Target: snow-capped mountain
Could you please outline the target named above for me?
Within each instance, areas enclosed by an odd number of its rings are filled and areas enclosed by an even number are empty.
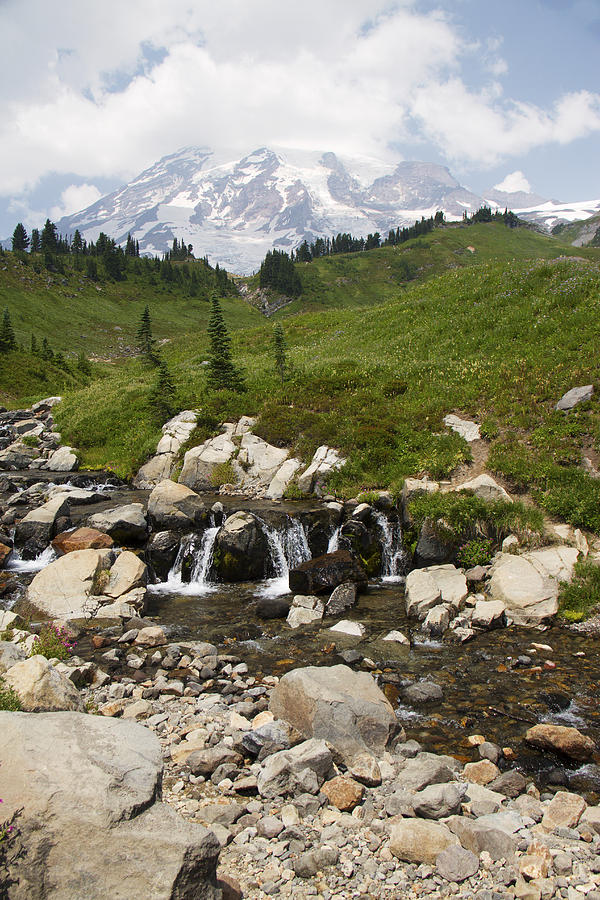
[[[290,251],[304,241],[348,231],[357,237],[378,231],[385,237],[390,228],[406,225],[443,209],[448,219],[460,219],[464,211],[474,212],[485,200],[462,187],[445,166],[420,162],[405,162],[395,165],[364,157],[347,158],[328,153],[261,148],[240,159],[219,159],[211,149],[191,147],[165,157],[129,183],[86,209],[57,223],[60,234],[72,234],[77,228],[87,240],[96,240],[101,231],[123,244],[129,232],[139,242],[141,253],[160,254],[171,247],[174,238],[192,245],[196,256],[206,255],[236,274],[254,272],[268,250],[274,247]],[[519,198],[527,206],[539,206],[543,199],[528,195]],[[514,207],[507,194],[491,205]]]

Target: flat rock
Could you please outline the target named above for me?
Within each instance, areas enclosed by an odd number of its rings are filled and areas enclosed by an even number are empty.
[[[110,535],[93,528],[86,527],[82,527],[71,531],[63,532],[55,537],[52,541],[52,545],[57,552],[62,555],[78,550],[91,549],[108,549],[112,547],[114,542]]]

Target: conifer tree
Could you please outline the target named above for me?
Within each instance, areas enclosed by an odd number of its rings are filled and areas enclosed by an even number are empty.
[[[48,341],[47,337],[44,337],[42,343],[41,352],[41,356],[44,360],[48,361],[52,361],[54,357],[54,354],[52,350]]]
[[[160,423],[163,423],[174,414],[173,403],[175,395],[175,386],[165,360],[161,357],[158,363],[158,370],[156,382],[150,395],[150,403],[156,413]]]
[[[8,308],[5,308],[0,329],[0,352],[7,352],[11,350],[15,350],[17,346],[16,340],[9,313]]]
[[[158,365],[159,363],[155,348],[155,340],[152,333],[151,319],[148,306],[146,305],[141,317],[140,323],[138,328],[137,335],[138,348],[140,352],[145,358],[149,362],[153,365]]]
[[[214,389],[228,389],[240,391],[244,389],[244,381],[241,372],[234,366],[231,356],[231,342],[217,295],[213,294],[211,301],[211,312],[207,329],[210,341],[210,357],[208,371],[208,385]]]
[[[12,248],[13,252],[18,251],[26,251],[30,241],[23,223],[18,223],[14,230],[12,238]]]
[[[36,253],[40,251],[41,244],[40,235],[39,229],[32,229],[31,235],[30,250],[31,253]]]
[[[38,345],[36,337],[34,333],[32,331],[31,336],[30,350],[32,354],[37,354],[38,352]]]
[[[286,362],[286,346],[284,334],[281,324],[277,323],[274,328],[273,337],[273,356],[276,370],[281,379],[281,383],[283,388],[287,365]]]

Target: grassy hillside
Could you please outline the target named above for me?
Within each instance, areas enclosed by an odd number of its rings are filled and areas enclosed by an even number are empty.
[[[560,240],[567,243],[578,246],[600,246],[600,213],[586,219],[568,224],[562,224],[558,225],[552,230],[554,235]]]
[[[492,263],[456,270],[407,287],[391,300],[376,307],[334,309],[286,317],[284,326],[292,371],[282,390],[271,357],[272,322],[234,333],[234,356],[247,372],[247,393],[208,392],[203,364],[208,346],[203,331],[172,341],[164,350],[178,386],[178,404],[201,409],[201,426],[195,439],[202,440],[221,420],[245,414],[260,415],[259,433],[275,444],[293,446],[306,460],[322,442],[334,445],[348,455],[348,464],[336,477],[333,485],[343,496],[376,486],[398,489],[406,475],[446,476],[471,453],[466,443],[443,427],[442,417],[452,411],[478,420],[491,443],[490,465],[510,478],[516,490],[533,488],[542,506],[579,525],[600,530],[600,484],[581,471],[582,452],[595,459],[600,452],[600,401],[596,398],[568,415],[554,411],[555,403],[570,386],[595,382],[600,361],[600,273],[596,263],[562,260]],[[57,412],[61,429],[84,452],[87,463],[109,462],[122,473],[132,471],[157,440],[159,423],[151,423],[147,401],[154,375],[138,361],[115,369],[99,383],[69,395]]]
[[[582,255],[600,259],[599,251],[575,249],[568,240],[560,240],[527,228],[511,229],[497,223],[466,225],[458,223],[438,228],[427,235],[393,247],[384,247],[366,252],[329,256],[296,265],[302,281],[302,297],[287,306],[283,314],[289,316],[306,309],[317,310],[334,307],[352,307],[378,303],[397,296],[400,288],[410,281],[423,281],[448,271],[491,262],[509,262],[515,259],[554,258],[562,254],[570,256]],[[251,287],[258,287],[258,275],[248,280]]]

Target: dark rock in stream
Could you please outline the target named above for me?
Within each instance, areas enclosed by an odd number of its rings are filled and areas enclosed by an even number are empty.
[[[285,619],[290,611],[291,605],[290,599],[279,597],[266,597],[260,599],[256,606],[257,615],[262,619],[266,620],[275,619]]]
[[[339,550],[332,553],[321,556],[303,563],[289,572],[289,585],[292,593],[306,595],[317,594],[332,590],[345,582],[353,582],[360,591],[366,589],[368,582],[368,577],[362,566],[348,551]]]

